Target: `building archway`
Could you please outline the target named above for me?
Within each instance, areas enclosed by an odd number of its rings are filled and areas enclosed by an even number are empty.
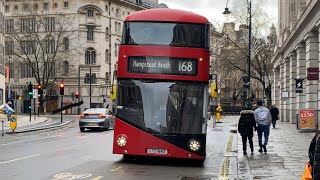
[[[46,94],[46,110],[44,111],[48,112],[52,112],[54,110],[58,109],[59,105],[58,107],[59,102],[58,104],[59,97],[56,90],[52,88],[48,90]]]

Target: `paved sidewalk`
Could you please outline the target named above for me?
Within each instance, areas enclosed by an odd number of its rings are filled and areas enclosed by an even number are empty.
[[[36,124],[50,121],[51,119],[47,117],[41,116],[40,114],[40,117],[36,116],[36,119],[33,115],[30,122],[30,117],[27,115],[17,115],[17,128],[15,129],[20,129],[20,128]],[[10,130],[11,132],[10,123],[6,118],[4,121],[3,119],[4,125],[4,130],[6,131]],[[1,121],[0,124],[0,132],[2,129],[2,123]],[[2,119],[0,120],[2,121]]]
[[[247,144],[247,149],[248,155],[246,156],[243,155],[242,146],[242,142],[240,134],[238,132],[238,159],[239,179],[251,179],[294,180],[300,180],[304,170],[305,165],[308,160],[308,151],[310,143],[315,133],[314,132],[308,133],[299,133],[296,128],[296,124],[291,124],[287,122],[281,122],[277,121],[276,129],[271,128],[269,140],[267,147],[268,153],[259,153],[257,133],[254,134],[254,154],[251,156],[250,151],[249,144]]]

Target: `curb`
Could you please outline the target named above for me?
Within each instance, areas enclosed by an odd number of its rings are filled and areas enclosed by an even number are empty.
[[[39,127],[32,128],[23,130],[16,131],[6,132],[6,134],[15,134],[29,132],[41,130],[50,129],[56,128],[67,125],[72,122],[70,121],[66,121],[68,122],[64,122],[64,123],[52,126],[42,127],[39,128]]]

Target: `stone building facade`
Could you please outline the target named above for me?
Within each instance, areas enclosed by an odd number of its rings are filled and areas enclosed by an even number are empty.
[[[68,104],[76,102],[75,95],[79,94],[84,103],[80,109],[74,108],[68,110],[68,114],[81,112],[86,108],[90,107],[105,107],[108,105],[112,105],[111,94],[112,85],[116,83],[115,73],[117,68],[118,48],[120,47],[123,19],[130,13],[141,10],[152,8],[167,7],[164,5],[159,5],[157,0],[84,0],[39,0],[35,1],[15,0],[7,0],[5,4],[5,9],[7,29],[8,30],[17,23],[23,23],[32,26],[32,21],[24,21],[29,16],[28,12],[28,8],[34,10],[39,14],[44,17],[46,25],[45,31],[51,28],[57,28],[58,16],[62,15],[67,19],[72,20],[68,23],[74,33],[69,37],[64,37],[61,47],[66,50],[59,59],[59,65],[55,64],[56,71],[52,78],[53,85],[47,87],[44,92],[46,99],[44,106],[45,111],[49,112],[60,107],[59,88],[59,84],[63,81],[65,85],[63,103]],[[11,65],[14,70],[11,77],[11,86],[16,95],[14,105],[17,112],[28,112],[28,106],[27,84],[31,81],[33,85],[37,85],[34,77],[29,67],[16,55],[7,50],[6,59],[11,58]],[[10,50],[19,43],[6,36],[6,49]],[[52,35],[58,30],[54,29]],[[90,73],[91,75],[91,84],[90,81]]]
[[[0,0],[0,105],[2,105],[5,101],[5,71],[6,73],[5,65],[5,61],[6,61],[4,57],[4,42],[5,33],[4,29],[5,25],[4,21],[4,1],[6,0]]]
[[[319,68],[320,64],[319,57],[320,25],[320,0],[295,0],[283,1],[279,0],[278,23],[278,40],[272,60],[274,71],[273,80],[274,78],[273,89],[273,100],[280,110],[280,117],[281,121],[293,123],[297,123],[297,114],[299,109],[314,109],[317,113],[319,118],[320,107],[319,98],[320,97]],[[314,80],[307,79],[310,68],[314,68],[316,77]],[[302,80],[302,92],[296,92],[296,79]]]

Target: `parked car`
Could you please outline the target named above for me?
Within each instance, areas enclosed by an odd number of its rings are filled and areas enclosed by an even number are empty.
[[[111,127],[113,130],[114,124],[114,120],[115,118],[113,114],[109,109],[103,108],[91,108],[87,109],[80,115],[79,126],[81,132],[84,132],[86,128],[89,129],[102,129],[109,130]]]

